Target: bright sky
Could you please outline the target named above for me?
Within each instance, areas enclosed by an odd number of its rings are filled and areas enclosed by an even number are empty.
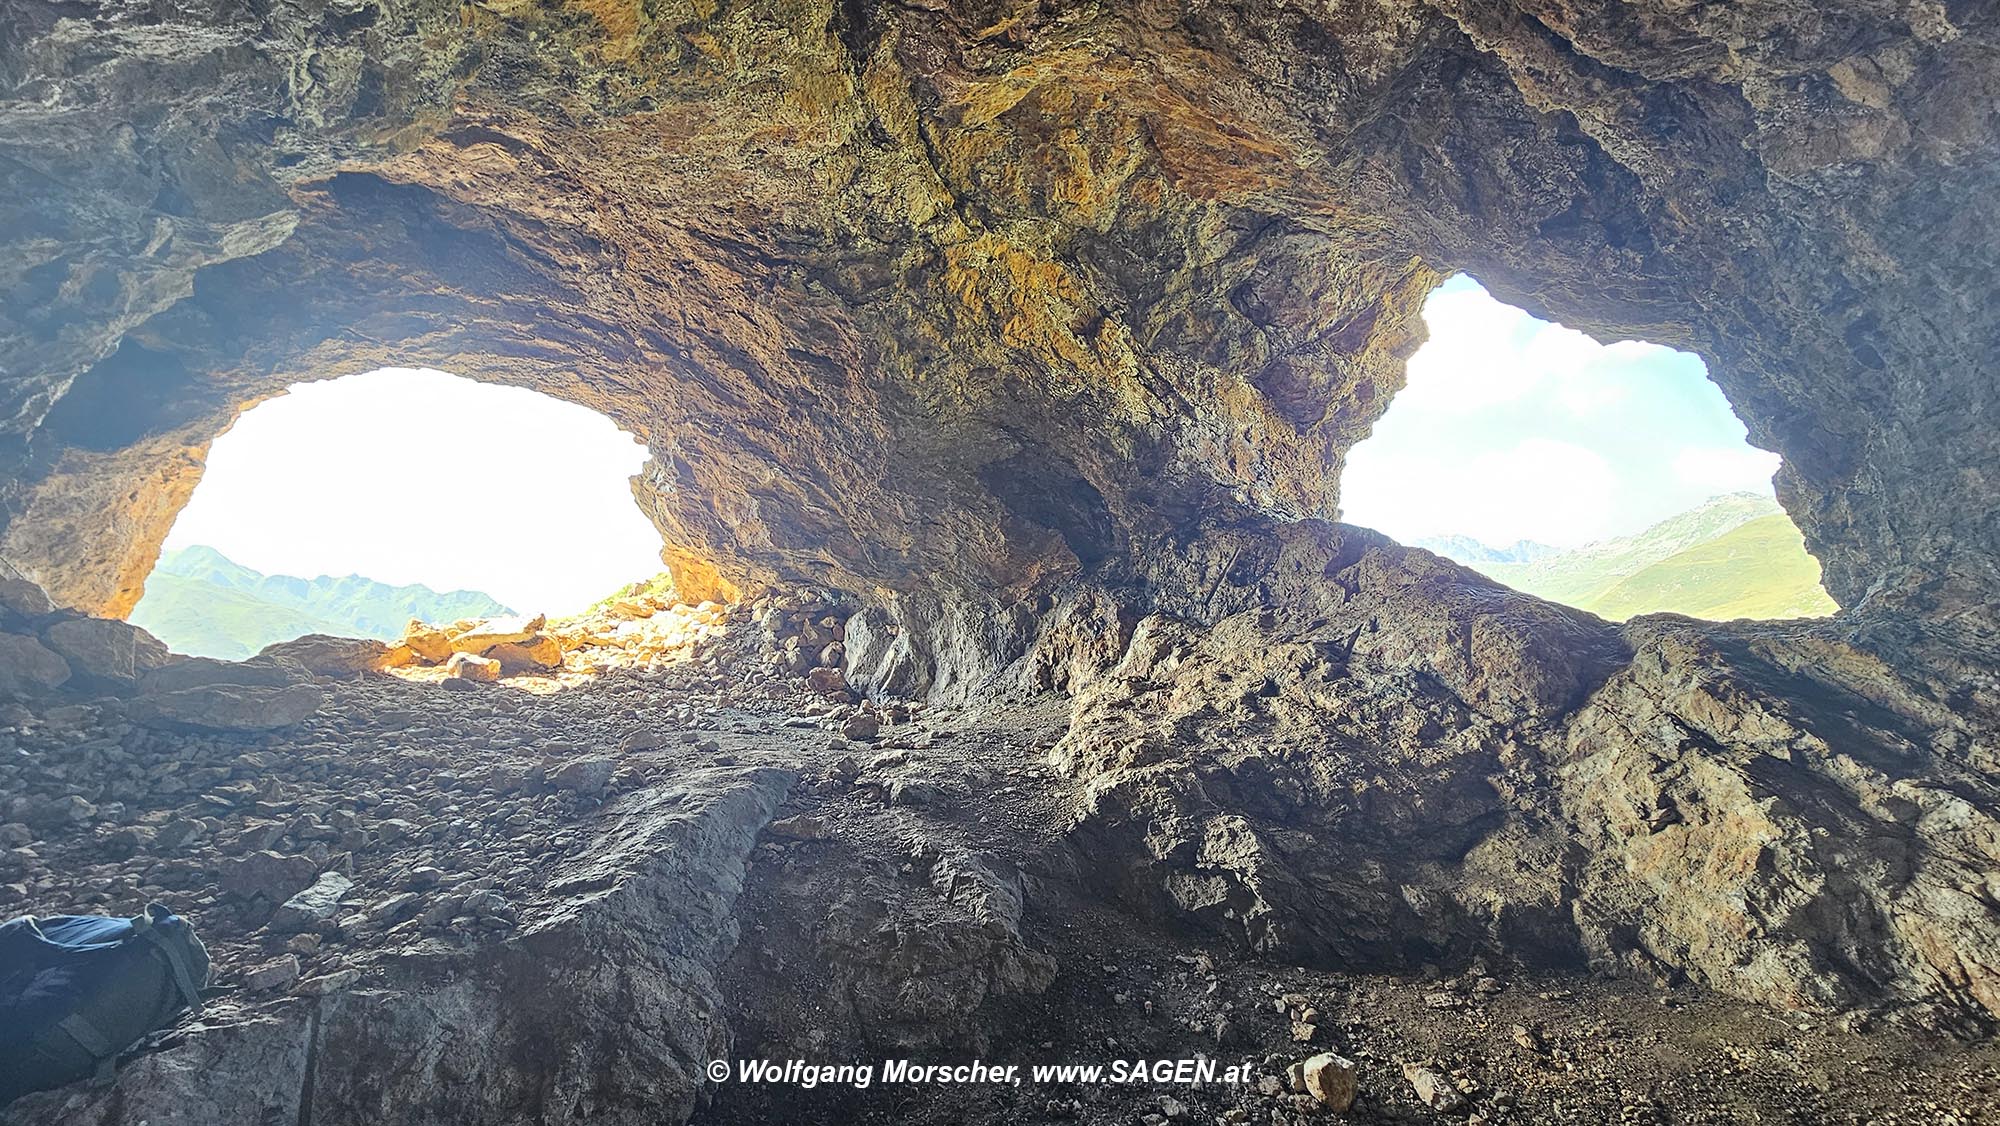
[[[168,548],[205,544],[243,565],[268,573],[310,577],[356,573],[393,585],[422,583],[438,590],[477,589],[526,614],[578,612],[620,586],[662,571],[659,536],[632,499],[628,482],[647,458],[645,447],[596,412],[527,390],[483,384],[431,370],[394,368],[300,386],[249,411],[213,445],[205,474],[167,539]]]
[[[1409,362],[1408,380],[1368,439],[1351,449],[1342,480],[1343,519],[1405,540],[1459,533],[1496,547],[1524,539],[1561,547],[1636,532],[1716,495],[1744,490],[1769,495],[1779,456],[1748,445],[1745,430],[1697,356],[1632,340],[1607,345],[1499,302],[1469,277],[1458,275],[1434,290],[1424,307],[1431,338]]]

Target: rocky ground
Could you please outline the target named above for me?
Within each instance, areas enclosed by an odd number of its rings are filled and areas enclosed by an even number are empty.
[[[0,893],[8,913],[129,912],[159,900],[195,919],[217,967],[208,1009],[127,1064],[112,1092],[76,1088],[16,1103],[14,1121],[99,1123],[282,1120],[466,1121],[638,1110],[703,1122],[1303,1122],[1333,1113],[1286,1072],[1323,1051],[1351,1060],[1357,1095],[1344,1121],[1975,1122],[2000,1118],[2000,1049],[1866,1017],[1787,1014],[1686,985],[1526,967],[1521,960],[1478,954],[1385,974],[1334,959],[1260,955],[1106,894],[1104,835],[1083,830],[1102,803],[1064,748],[1073,702],[1040,692],[964,707],[858,704],[817,656],[844,631],[840,614],[805,597],[721,614],[700,641],[552,688],[546,676],[447,686],[365,671],[309,678],[324,703],[293,726],[260,732],[162,721],[145,693],[10,704],[0,716]],[[1200,1058],[1255,1065],[1241,1083],[1095,1083],[798,1085],[703,1081],[708,1059],[1033,1064]]]

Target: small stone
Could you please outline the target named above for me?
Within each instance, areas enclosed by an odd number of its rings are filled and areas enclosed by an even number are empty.
[[[665,746],[665,740],[655,733],[644,729],[636,729],[625,735],[620,744],[620,749],[628,753],[655,750]]]
[[[870,713],[863,712],[848,718],[842,725],[841,731],[844,738],[865,742],[871,742],[879,736],[881,725],[880,718]]]
[[[1326,1107],[1336,1112],[1346,1112],[1356,1099],[1358,1070],[1354,1062],[1335,1053],[1325,1052],[1308,1058],[1301,1066],[1301,1075],[1305,1090]]]
[[[301,975],[301,963],[295,954],[288,955],[245,972],[242,978],[243,987],[250,992],[265,992],[285,987],[297,981]]]
[[[478,683],[489,683],[498,681],[502,673],[502,663],[466,652],[455,652],[445,666],[445,677],[455,680]]]
[[[811,841],[824,839],[828,835],[827,828],[823,820],[817,817],[808,815],[800,815],[775,821],[768,826],[768,830],[773,836],[802,841]]]
[[[1403,1075],[1411,1085],[1418,1099],[1426,1105],[1442,1113],[1451,1113],[1464,1104],[1464,1097],[1449,1081],[1431,1068],[1415,1062],[1406,1062],[1402,1068]]]
[[[371,906],[365,914],[369,924],[378,928],[389,926],[414,909],[420,899],[419,894],[412,892],[403,892],[380,901]]]
[[[362,975],[361,971],[354,969],[347,969],[308,979],[299,983],[294,991],[300,994],[310,996],[325,996],[344,991],[360,981]]]
[[[602,757],[586,757],[572,760],[564,764],[549,780],[551,784],[560,789],[567,790],[586,796],[598,796],[605,792],[617,770],[617,764],[613,759]]]
[[[314,930],[338,914],[340,899],[353,890],[353,882],[339,872],[323,872],[310,886],[285,900],[272,917],[268,927],[275,933],[296,933]]]
[[[0,578],[0,608],[20,618],[37,618],[51,613],[53,608],[50,600],[45,592],[37,583],[24,579]]]

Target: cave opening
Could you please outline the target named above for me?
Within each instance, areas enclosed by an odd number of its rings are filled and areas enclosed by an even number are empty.
[[[660,535],[634,503],[630,482],[648,458],[645,446],[597,411],[526,389],[482,383],[430,369],[386,368],[300,385],[246,410],[210,447],[201,480],[177,517],[129,620],[182,654],[243,660],[274,644],[313,634],[399,642],[409,622],[556,619],[661,585]]]
[[[1364,441],[1350,449],[1342,480],[1343,518],[1438,553],[1517,589],[1617,620],[1660,611],[1716,620],[1815,617],[1836,611],[1798,528],[1776,499],[1772,483],[1780,456],[1749,444],[1746,428],[1697,355],[1642,341],[1603,342],[1496,300],[1471,276],[1458,274],[1434,289],[1423,308],[1430,339],[1409,361],[1407,383]]]

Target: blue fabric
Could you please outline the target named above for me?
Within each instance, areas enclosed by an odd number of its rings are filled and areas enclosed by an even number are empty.
[[[88,994],[114,962],[118,948],[135,930],[131,919],[90,916],[58,916],[45,918],[23,917],[0,925],[0,1054],[21,1051],[43,1030],[69,1014],[79,997]]]

